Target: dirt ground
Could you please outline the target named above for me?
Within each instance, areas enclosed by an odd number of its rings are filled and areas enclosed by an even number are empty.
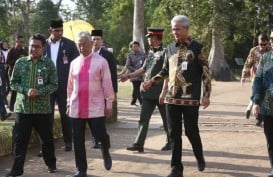
[[[200,109],[200,130],[204,148],[204,152],[207,165],[204,172],[199,172],[196,167],[196,162],[193,156],[192,150],[187,138],[183,135],[183,151],[184,177],[260,177],[267,176],[268,172],[271,171],[266,149],[266,144],[263,129],[254,125],[255,123],[253,116],[247,121],[244,112],[249,100],[251,84],[247,82],[243,88],[239,82],[213,82],[213,90],[210,107],[205,110]],[[137,125],[139,117],[139,108],[129,107],[129,100],[118,100],[119,113],[118,122],[107,125],[109,133],[111,137],[111,153],[113,161],[113,166],[110,172],[104,169],[100,150],[91,149],[91,144],[89,130],[87,132],[86,141],[86,145],[88,161],[88,175],[94,177],[166,177],[170,170],[170,151],[165,152],[159,151],[165,142],[165,136],[163,132],[162,125],[158,111],[157,110],[153,116],[150,123],[150,129],[146,140],[144,153],[131,152],[126,150],[126,147],[132,144],[137,132]],[[24,177],[72,177],[76,170],[73,152],[63,152],[63,144],[60,139],[56,144],[57,167],[59,171],[54,174],[48,174],[47,169],[42,159],[36,156],[39,150],[39,147],[29,149],[26,160]],[[11,167],[12,160],[12,156],[0,157],[0,176],[4,176]]]

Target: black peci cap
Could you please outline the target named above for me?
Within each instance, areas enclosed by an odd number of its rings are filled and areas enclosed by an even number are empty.
[[[91,32],[91,36],[101,36],[102,38],[102,30],[92,30]]]
[[[63,27],[63,23],[62,19],[54,19],[56,20],[51,20],[50,25],[51,28],[62,28]]]

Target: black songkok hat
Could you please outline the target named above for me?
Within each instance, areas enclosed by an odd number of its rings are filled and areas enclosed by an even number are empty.
[[[102,30],[92,30],[91,32],[91,36],[101,36],[102,38]]]
[[[56,20],[51,20],[50,25],[51,28],[62,28],[63,27],[63,23],[62,19],[54,19]]]
[[[148,27],[147,30],[147,34],[144,36],[149,37],[154,35],[158,36],[162,36],[163,34],[164,29],[163,28],[155,27]]]

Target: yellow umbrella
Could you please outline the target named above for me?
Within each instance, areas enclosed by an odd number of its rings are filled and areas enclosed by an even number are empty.
[[[74,41],[76,40],[77,36],[80,32],[86,31],[90,33],[91,33],[91,32],[94,28],[91,24],[85,21],[81,20],[72,20],[74,21],[70,21],[63,23],[63,30],[64,28],[63,36],[68,38]]]

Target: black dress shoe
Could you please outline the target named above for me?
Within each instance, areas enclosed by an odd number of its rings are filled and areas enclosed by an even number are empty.
[[[199,171],[204,171],[206,164],[205,166],[205,161],[203,161],[205,160],[201,161],[197,163],[197,167]]]
[[[74,177],[87,177],[87,173],[85,172],[79,171],[72,176]]]
[[[48,167],[48,173],[56,173],[57,172],[57,168],[55,167]]]
[[[166,143],[161,149],[161,151],[166,151],[171,150],[171,144],[170,143]]]
[[[144,152],[144,148],[143,147],[136,144],[133,144],[131,147],[127,147],[127,150],[132,151]]]
[[[170,173],[167,177],[183,177],[183,173],[182,170],[180,170],[173,168]]]
[[[10,117],[11,115],[11,113],[7,113],[5,114],[0,116],[2,121],[4,121]]]
[[[103,158],[104,162],[104,166],[106,170],[110,170],[112,166],[112,160],[109,152],[109,148],[101,148]]]
[[[250,118],[251,110],[247,110],[246,113],[246,119],[249,119]]]
[[[8,173],[4,176],[9,177],[18,177],[22,176],[23,172],[20,173],[11,171],[11,172]]]

